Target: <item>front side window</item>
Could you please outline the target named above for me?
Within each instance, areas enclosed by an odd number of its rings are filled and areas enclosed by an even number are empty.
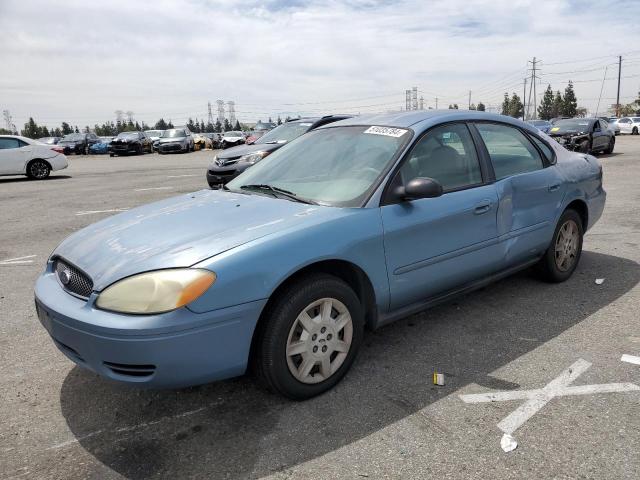
[[[476,126],[485,144],[494,168],[496,181],[510,176],[542,169],[544,165],[538,151],[522,132],[514,127],[500,124],[480,123]]]
[[[439,182],[445,191],[457,189],[475,185],[482,183],[481,171],[474,144],[470,132],[465,124],[450,124],[432,129],[418,141],[400,170],[399,174],[404,185],[414,178],[423,177],[431,178]]]
[[[0,150],[3,149],[15,149],[21,147],[20,143],[17,139],[9,138],[0,138]]]
[[[280,148],[227,184],[228,189],[237,192],[252,192],[251,186],[266,185],[289,191],[299,198],[325,205],[345,207],[355,207],[360,205],[375,186],[380,177],[390,166],[392,162],[411,139],[411,129],[375,126],[344,126],[317,129],[301,136]]]
[[[532,136],[533,141],[539,148],[543,153],[543,155],[549,163],[550,162],[551,162],[553,158],[553,153],[550,147],[546,144],[534,136]]]

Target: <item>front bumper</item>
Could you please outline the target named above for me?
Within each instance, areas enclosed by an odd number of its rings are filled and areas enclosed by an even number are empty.
[[[184,152],[188,151],[188,146],[186,146],[181,143],[159,143],[157,151],[161,153],[178,152]]]
[[[58,348],[70,359],[80,366],[113,380],[151,388],[178,388],[206,383],[243,374],[246,370],[253,331],[266,300],[261,300],[200,314],[193,312],[186,307],[161,315],[128,315],[111,313],[94,308],[95,293],[86,301],[64,292],[48,265],[47,271],[38,279],[35,289],[35,300],[38,317]]]
[[[238,176],[251,166],[251,164],[243,163],[237,163],[224,167],[216,167],[218,166],[209,167],[207,171],[207,181],[209,186],[213,188],[220,185],[224,185]]]

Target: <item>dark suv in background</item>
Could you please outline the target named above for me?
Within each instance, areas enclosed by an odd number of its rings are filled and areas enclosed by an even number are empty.
[[[348,115],[329,115],[321,117],[303,118],[289,121],[269,131],[254,142],[230,148],[219,153],[215,156],[207,171],[207,182],[212,189],[225,184],[242,173],[247,169],[290,141],[314,129],[323,125],[352,117]]]
[[[88,154],[90,146],[97,143],[100,143],[100,138],[94,133],[72,133],[66,135],[59,141],[57,145],[62,148],[65,155],[68,155],[72,153],[79,154]]]
[[[594,153],[601,152],[607,154],[612,153],[615,145],[615,134],[604,120],[597,118],[573,118],[569,119],[561,119],[554,122],[548,134],[568,150],[584,153]]]

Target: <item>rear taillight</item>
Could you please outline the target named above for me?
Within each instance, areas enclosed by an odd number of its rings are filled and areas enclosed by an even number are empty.
[[[60,147],[51,147],[51,151],[52,150],[58,153],[64,153],[64,149]]]

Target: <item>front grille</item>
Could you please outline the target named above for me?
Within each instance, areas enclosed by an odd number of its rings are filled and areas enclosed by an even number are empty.
[[[226,166],[231,165],[237,163],[240,157],[235,157],[231,158],[218,158],[215,163],[219,166]]]
[[[177,151],[182,150],[182,145],[175,143],[171,143],[173,144],[160,144],[159,149],[162,151]]]
[[[136,377],[142,377],[151,376],[155,372],[156,366],[154,365],[143,365],[123,364],[104,361],[103,364],[113,372],[119,375],[129,376]]]
[[[54,270],[58,278],[64,289],[73,294],[86,299],[90,296],[93,290],[93,282],[88,276],[75,267],[67,263],[61,259],[56,259],[54,265]]]

